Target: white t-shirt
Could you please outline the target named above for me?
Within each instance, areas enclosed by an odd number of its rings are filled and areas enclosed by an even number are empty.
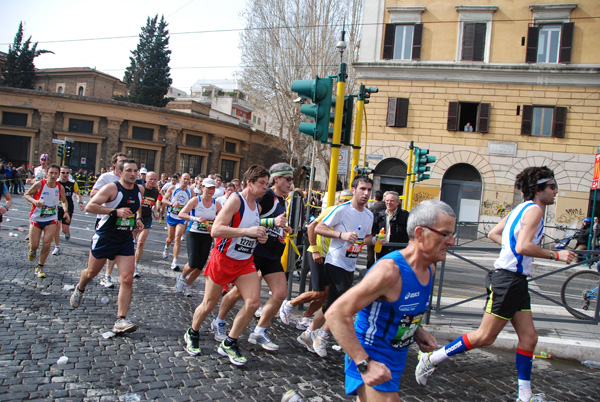
[[[107,172],[101,175],[100,175],[93,187],[93,190],[100,190],[104,185],[115,182],[115,181],[119,181],[120,178],[115,174],[112,172]]]
[[[373,221],[373,213],[365,207],[361,213],[353,207],[350,201],[337,206],[323,219],[323,223],[334,230],[342,232],[356,232],[359,236],[354,244],[339,238],[332,238],[329,245],[329,249],[326,257],[325,262],[350,272],[355,270],[358,256],[364,245],[364,238],[371,233]]]
[[[215,201],[220,203],[222,207],[223,205],[224,207],[226,200],[227,202],[227,197],[224,195],[221,196],[215,199]]]
[[[224,195],[225,193],[225,188],[223,187],[215,187],[215,192],[213,196],[213,199],[216,199]]]

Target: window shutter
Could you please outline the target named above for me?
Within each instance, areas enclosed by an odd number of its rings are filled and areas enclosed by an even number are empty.
[[[473,61],[483,61],[484,59],[485,46],[486,30],[486,23],[476,23],[475,26],[475,32],[473,54]]]
[[[423,24],[415,24],[414,27],[413,37],[412,60],[419,61],[421,58],[422,36],[423,28]]]
[[[566,119],[567,111],[567,107],[555,107],[554,112],[553,124],[552,131],[552,136],[558,138],[564,138],[565,134]]]
[[[396,127],[407,127],[408,112],[409,100],[408,98],[397,98]]]
[[[531,135],[532,129],[533,110],[533,106],[531,105],[523,105],[522,116],[521,136],[522,135]]]
[[[390,127],[394,127],[395,125],[396,120],[397,104],[397,99],[399,98],[388,98],[388,109],[387,113],[386,126]]]
[[[458,122],[459,106],[459,102],[449,102],[447,128],[448,131],[457,131],[458,129]]]
[[[527,41],[526,56],[526,63],[537,63],[537,51],[539,35],[539,28],[536,26],[529,26],[528,29]]]
[[[487,103],[481,103],[479,106],[479,111],[477,127],[477,131],[481,133],[489,133],[489,123],[491,107],[491,104]]]
[[[477,24],[471,23],[464,23],[463,28],[462,56],[461,60],[468,61],[473,61],[473,55],[475,36],[475,25]]]
[[[573,37],[574,23],[566,23],[562,25],[560,45],[559,59],[559,63],[564,63],[568,64],[571,60],[572,46]]]
[[[386,24],[384,37],[383,58],[384,60],[388,60],[393,58],[393,51],[396,27],[395,24]]]

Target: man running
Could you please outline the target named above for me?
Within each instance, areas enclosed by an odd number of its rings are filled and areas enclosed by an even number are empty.
[[[65,222],[70,222],[70,217],[68,213],[68,206],[65,196],[65,190],[57,181],[60,171],[60,166],[53,164],[47,168],[47,179],[43,179],[33,184],[23,197],[33,205],[30,214],[29,241],[29,247],[28,258],[31,262],[35,259],[40,240],[43,232],[43,238],[42,249],[37,267],[35,269],[35,275],[40,278],[45,278],[44,265],[50,250],[52,241],[58,228],[58,203],[62,203],[64,211],[67,211],[64,215]]]
[[[91,281],[98,275],[108,258],[115,260],[119,268],[120,285],[119,289],[117,319],[112,330],[116,334],[133,332],[137,330],[137,325],[133,324],[126,317],[132,298],[132,291],[133,275],[135,267],[134,246],[132,232],[136,227],[140,231],[143,227],[140,208],[142,196],[144,190],[142,186],[135,184],[138,172],[136,161],[129,159],[125,159],[119,163],[117,170],[120,176],[119,181],[105,185],[87,204],[86,212],[103,215],[92,238],[88,266],[81,273],[79,282],[70,298],[70,304],[72,308],[76,308],[81,304],[86,286]]]
[[[135,253],[135,263],[134,278],[138,278],[141,276],[139,272],[140,263],[145,243],[152,225],[152,219],[158,219],[158,213],[156,204],[159,193],[157,185],[158,177],[156,173],[150,170],[145,176],[144,194],[143,195],[141,205],[141,214],[143,229],[134,233],[134,238],[137,238],[136,243],[137,247]]]
[[[239,352],[238,339],[251,320],[260,303],[260,279],[253,261],[253,252],[257,242],[265,243],[268,239],[266,228],[260,225],[259,207],[257,202],[265,193],[268,187],[269,173],[264,167],[252,164],[244,174],[244,179],[247,185],[243,191],[232,196],[216,218],[212,228],[212,236],[217,240],[211,252],[210,258],[204,273],[206,277],[204,297],[202,302],[195,310],[191,327],[185,333],[186,351],[191,355],[197,355],[201,353],[199,345],[199,330],[201,325],[219,301],[224,286],[233,282],[243,296],[244,304],[237,314],[227,337],[221,343],[218,349],[218,353],[229,358],[230,362],[235,365],[246,365],[247,359]]]
[[[168,234],[165,243],[163,254],[163,259],[167,259],[169,246],[174,242],[173,251],[173,259],[171,265],[171,270],[176,271],[181,271],[178,262],[178,258],[181,246],[181,238],[185,233],[187,222],[179,217],[178,214],[191,198],[189,184],[191,179],[189,174],[185,173],[181,177],[181,182],[177,185],[170,186],[163,197],[163,203],[168,206],[167,221]]]
[[[40,166],[35,167],[34,170],[34,177],[33,181],[36,182],[40,181],[46,178],[47,170],[49,161],[49,157],[48,154],[41,154],[40,157]]]
[[[400,378],[405,367],[410,344],[416,342],[421,350],[430,351],[437,347],[436,339],[420,327],[424,314],[428,311],[436,262],[445,260],[447,248],[454,245],[455,214],[448,204],[436,200],[428,200],[418,204],[411,212],[408,222],[409,244],[405,249],[388,254],[377,261],[360,283],[345,293],[327,310],[326,319],[336,340],[346,353],[346,394],[357,395],[360,402],[377,401],[400,401],[398,394]],[[355,322],[352,317],[358,313]]]
[[[69,179],[70,169],[66,166],[62,166],[60,169],[60,178],[58,182],[64,188],[66,200],[68,205],[68,221],[64,216],[64,209],[62,208],[62,204],[59,204],[58,215],[58,225],[61,226],[66,240],[70,240],[70,223],[74,212],[73,193],[78,197],[78,204],[81,211],[84,209],[81,195],[77,183]],[[60,231],[58,228],[54,236],[55,247],[52,254],[56,256],[60,254]]]
[[[502,246],[499,257],[494,264],[495,270],[488,272],[485,283],[488,295],[481,324],[477,330],[463,335],[444,347],[431,353],[420,353],[415,375],[418,384],[426,385],[428,377],[432,375],[437,365],[449,357],[477,348],[491,345],[507,323],[511,322],[518,336],[516,356],[519,395],[517,401],[541,402],[546,400],[544,394],[533,394],[531,390],[531,379],[533,352],[538,338],[533,323],[527,277],[530,276],[533,258],[543,258],[571,263],[577,256],[570,250],[552,251],[539,246],[543,233],[545,207],[554,203],[558,188],[553,171],[545,167],[528,167],[516,176],[515,188],[521,191],[525,201],[517,206],[490,231],[488,237]]]

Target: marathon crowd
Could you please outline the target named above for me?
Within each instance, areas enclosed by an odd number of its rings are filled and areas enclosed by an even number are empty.
[[[239,348],[240,337],[255,315],[260,318],[246,341],[273,352],[280,348],[266,330],[277,316],[284,324],[292,325],[291,313],[297,305],[309,303],[308,309],[295,325],[304,331],[297,337],[298,346],[325,358],[331,335],[345,351],[346,392],[362,401],[399,401],[398,391],[411,343],[416,343],[420,349],[415,377],[423,387],[441,362],[453,355],[491,344],[507,322],[511,321],[519,337],[516,354],[519,401],[544,401],[544,394],[533,394],[530,386],[533,353],[537,340],[531,313],[527,279],[533,257],[571,262],[576,256],[570,250],[552,251],[539,247],[544,208],[553,203],[558,190],[553,172],[544,166],[527,168],[516,177],[516,188],[522,191],[525,200],[490,232],[489,238],[504,246],[486,281],[488,300],[480,328],[439,349],[436,339],[420,326],[428,308],[436,262],[445,260],[447,247],[454,246],[456,215],[445,202],[430,200],[419,203],[410,213],[399,208],[399,194],[393,191],[375,194],[376,203],[369,208],[373,181],[367,176],[355,176],[350,189],[337,194],[335,203],[306,224],[312,290],[286,301],[288,277],[281,262],[292,232],[288,218],[288,199],[294,188],[293,168],[286,163],[277,163],[268,168],[252,164],[242,177],[224,185],[220,176],[159,175],[142,168],[119,152],[111,159],[112,167],[88,189],[89,176],[84,184],[92,199],[84,206],[77,180],[67,167],[49,164],[47,155],[42,155],[41,165],[34,170],[35,181],[23,196],[31,204],[28,259],[34,262],[41,240],[43,245],[34,275],[45,278],[44,264],[54,240],[59,254],[59,227],[68,241],[75,194],[80,209],[97,215],[95,232],[92,237],[88,262],[69,300],[73,309],[84,304],[86,286],[108,265],[100,283],[112,288],[111,272],[116,264],[120,281],[116,319],[112,331],[117,334],[133,333],[139,327],[126,317],[132,299],[134,278],[141,276],[139,263],[153,219],[166,220],[168,231],[162,257],[167,260],[172,253],[171,271],[177,272],[175,290],[189,296],[191,283],[204,276],[204,298],[194,311],[187,329],[181,328],[187,354],[194,356],[201,354],[200,331],[209,329],[218,343],[218,352],[238,367],[247,363]],[[367,275],[353,287],[357,258],[365,245],[373,250]],[[262,279],[270,286],[270,298],[260,307],[260,289]],[[179,260],[182,237],[186,236],[188,259],[182,270]],[[243,303],[228,329],[226,317],[240,299]],[[6,189],[0,189],[6,200],[0,215],[10,210],[11,200]]]

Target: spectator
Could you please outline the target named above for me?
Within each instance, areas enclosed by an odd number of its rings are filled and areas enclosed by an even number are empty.
[[[391,252],[400,248],[387,245],[387,243],[408,243],[409,239],[407,231],[407,225],[409,213],[399,207],[399,196],[397,192],[393,191],[387,191],[384,195],[384,201],[387,208],[374,213],[374,220],[372,232],[374,236],[378,234],[382,228],[385,230],[386,238],[386,245],[383,246],[381,252],[376,254],[376,258],[378,259]]]

